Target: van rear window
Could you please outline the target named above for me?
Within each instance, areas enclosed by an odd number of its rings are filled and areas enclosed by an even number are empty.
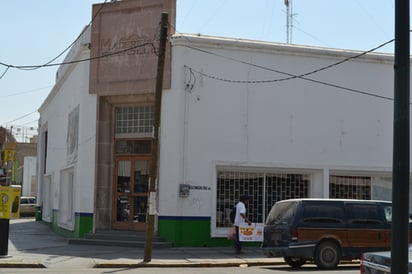
[[[266,225],[281,224],[291,224],[293,220],[295,213],[297,205],[297,202],[293,201],[289,201],[291,202],[286,202],[276,203],[272,208],[270,211],[266,221]]]

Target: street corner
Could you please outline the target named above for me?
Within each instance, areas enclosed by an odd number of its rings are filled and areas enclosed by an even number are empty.
[[[16,257],[10,256],[2,256],[4,257],[0,257],[0,268],[46,268],[46,266],[42,263],[37,261],[24,259]]]

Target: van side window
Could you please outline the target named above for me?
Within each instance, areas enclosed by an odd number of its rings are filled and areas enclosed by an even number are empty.
[[[302,222],[305,223],[344,223],[343,219],[344,217],[344,213],[343,208],[338,205],[325,204],[319,203],[321,204],[306,205],[303,210],[303,215]]]
[[[348,223],[351,224],[381,224],[383,223],[381,217],[379,213],[379,209],[378,205],[372,204],[351,204],[347,206],[348,214]]]

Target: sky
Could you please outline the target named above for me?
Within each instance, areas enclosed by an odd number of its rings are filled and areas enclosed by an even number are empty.
[[[289,0],[289,13],[292,19],[287,27],[287,9],[283,0],[177,0],[176,23],[175,29],[177,33],[187,33],[287,43],[287,38],[291,44],[364,51],[371,50],[394,38],[394,0],[350,0],[342,1],[320,0]],[[43,0],[39,1],[27,0],[0,1],[0,24],[2,33],[0,43],[0,63],[7,65],[41,65],[61,54],[77,37],[85,26],[90,23],[92,4],[105,2],[102,0]],[[37,132],[38,110],[55,83],[55,74],[58,67],[41,68],[36,70],[19,70],[0,65],[0,125],[9,129],[12,127],[18,141],[26,141]],[[393,53],[394,43],[378,49],[377,52]],[[62,61],[65,54],[54,62]]]

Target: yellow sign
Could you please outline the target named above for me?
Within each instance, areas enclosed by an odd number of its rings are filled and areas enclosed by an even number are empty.
[[[5,150],[4,153],[4,161],[14,161],[14,159],[15,151],[13,150]]]
[[[8,186],[0,186],[0,219],[10,219],[11,209],[11,195],[12,197],[11,188]]]
[[[12,185],[11,188],[11,218],[19,218],[20,214],[20,202],[21,190],[21,186],[19,185]]]

